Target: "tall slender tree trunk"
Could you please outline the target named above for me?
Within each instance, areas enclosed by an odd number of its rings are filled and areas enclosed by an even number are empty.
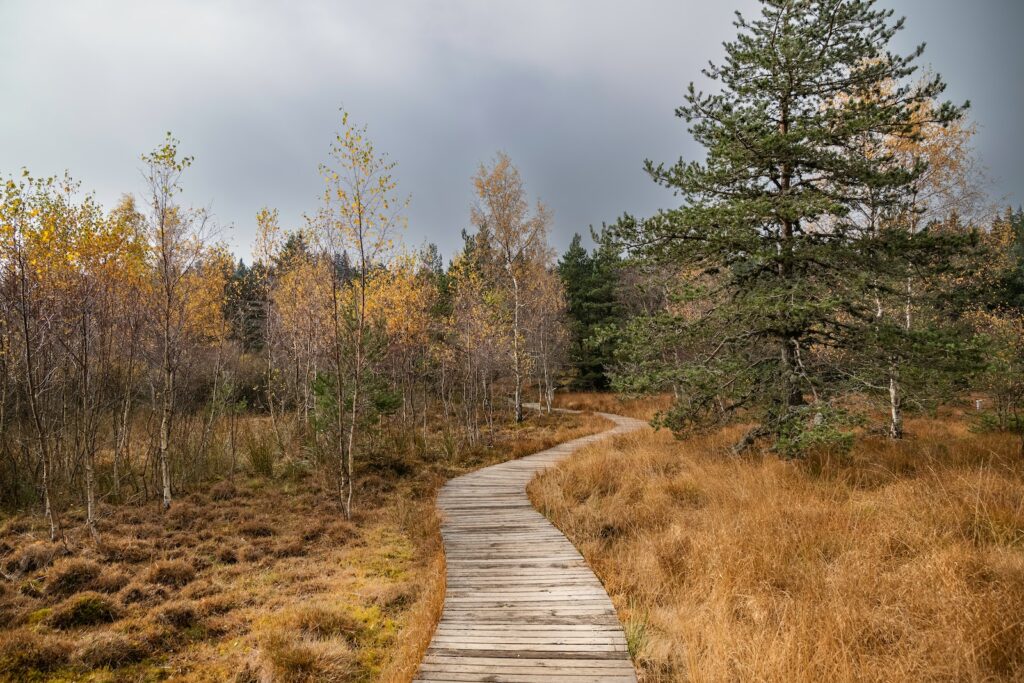
[[[904,426],[902,405],[903,401],[899,373],[900,367],[899,358],[894,356],[890,363],[889,399],[890,403],[890,421],[889,436],[893,439],[901,439],[904,435]],[[912,326],[913,276],[907,275],[905,285],[904,318],[903,322],[905,332],[910,333]],[[911,204],[911,220],[910,229],[911,239],[916,234],[917,226],[917,213],[918,194],[915,187]],[[882,311],[879,307],[879,316]]]
[[[797,338],[790,335],[781,339],[782,391],[783,414],[788,413],[792,407],[803,405],[804,401],[797,379],[798,371],[795,345]],[[779,246],[779,261],[778,270],[780,277],[784,282],[791,277],[790,255],[793,247],[792,243],[794,236],[794,221],[787,218],[782,221],[781,240]],[[789,164],[784,163],[781,170],[780,187],[780,194],[787,197],[790,193],[793,171]],[[780,132],[784,135],[789,132],[789,102],[784,100],[781,106]]]
[[[345,432],[345,421],[344,394],[342,378],[343,369],[342,363],[340,315],[339,311],[338,278],[336,271],[332,276],[332,296],[334,339],[335,388],[337,443],[337,452],[339,472],[339,498],[344,499],[348,476],[348,469],[346,463],[346,454],[344,442],[342,436]]]
[[[890,371],[890,385],[889,389],[891,418],[890,431],[890,437],[894,439],[901,439],[904,435],[904,426],[902,404],[902,388],[900,381],[898,359],[894,358]],[[912,279],[909,275],[906,280],[906,292],[904,316],[904,330],[909,333],[912,326],[912,302],[913,290]]]
[[[81,318],[81,331],[82,335],[81,348],[82,381],[81,396],[81,414],[82,433],[81,444],[84,456],[86,504],[86,524],[92,537],[96,541],[100,540],[96,525],[95,478],[95,451],[92,433],[92,406],[90,406],[90,392],[88,312],[83,310]]]
[[[230,459],[231,463],[230,468],[229,480],[233,485],[234,481],[237,462],[236,444],[237,408],[233,405],[229,412],[229,445]]]
[[[9,353],[9,342],[5,333],[0,335],[0,378],[2,378],[2,383],[0,383],[0,448],[5,448],[6,442],[6,409],[8,393],[9,379],[9,369],[7,361]]]
[[[203,422],[203,430],[199,438],[199,445],[191,469],[193,482],[202,477],[202,470],[206,469],[207,451],[210,446],[210,439],[213,433],[213,426],[217,419],[217,404],[220,400],[221,378],[224,355],[224,339],[220,338],[217,345],[217,359],[213,367],[213,387],[210,399],[210,411]]]
[[[548,363],[547,355],[546,353],[543,361],[543,375],[546,412],[550,414],[552,411],[554,388]]]
[[[172,500],[171,485],[171,478],[169,464],[169,452],[173,411],[173,398],[175,374],[172,361],[172,340],[170,319],[172,306],[170,291],[165,294],[163,337],[162,375],[161,418],[159,436],[159,460],[162,494],[162,507],[165,511],[170,508]]]
[[[361,394],[364,357],[364,339],[366,308],[367,264],[367,256],[364,243],[364,225],[360,214],[356,234],[358,245],[360,262],[359,283],[359,296],[357,312],[355,350],[355,361],[353,377],[351,416],[349,428],[346,468],[348,477],[348,488],[345,503],[346,518],[351,519],[354,484],[354,465],[355,437],[359,413],[359,403],[362,398]]]
[[[805,401],[798,379],[799,373],[798,363],[794,339],[783,339],[781,351],[781,358],[783,378],[783,398],[786,411],[792,408],[804,405]]]
[[[42,468],[42,485],[44,513],[49,525],[49,532],[51,543],[57,540],[58,530],[63,537],[58,518],[53,509],[50,482],[52,466],[48,440],[38,405],[37,386],[35,375],[35,366],[33,357],[28,310],[28,298],[27,293],[28,281],[24,254],[19,254],[19,266],[21,283],[20,292],[20,308],[22,326],[29,406],[39,442]]]
[[[904,432],[901,394],[898,373],[898,369],[894,364],[890,371],[889,391],[890,403],[890,423],[889,436],[893,439],[902,439]]]
[[[121,461],[130,459],[130,443],[131,435],[130,424],[132,400],[131,401],[135,353],[135,333],[133,329],[130,345],[126,371],[126,375],[119,424],[117,431],[113,459],[113,485],[115,498],[120,499],[121,470]]]
[[[352,408],[350,412],[350,421],[348,435],[346,470],[348,484],[345,502],[345,513],[347,519],[351,519],[353,488],[354,466],[355,435],[357,427],[358,413],[358,403],[361,398],[360,392],[361,374],[360,370],[361,356],[359,348],[360,344],[357,340],[356,359],[356,368],[353,379],[352,400]],[[357,333],[357,338],[361,336],[361,333]]]
[[[521,353],[520,324],[520,296],[518,278],[512,271],[514,266],[510,260],[507,264],[512,279],[514,298],[513,333],[514,379],[514,415],[516,423],[521,423],[523,419],[523,401],[522,397],[523,371]]]

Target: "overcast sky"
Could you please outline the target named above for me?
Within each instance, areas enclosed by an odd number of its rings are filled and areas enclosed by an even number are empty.
[[[169,129],[196,160],[186,180],[187,202],[211,206],[233,250],[248,259],[256,211],[263,205],[279,208],[285,228],[301,227],[303,213],[314,210],[321,185],[317,171],[339,122],[338,107],[344,105],[397,164],[400,188],[411,195],[407,243],[434,241],[450,256],[468,222],[472,172],[498,150],[506,151],[521,170],[529,192],[554,208],[554,244],[563,249],[572,234],[628,211],[643,214],[674,201],[641,172],[643,158],[665,161],[698,154],[683,122],[672,115],[686,86],[708,60],[721,58],[721,42],[733,37],[732,11],[757,9],[751,0],[501,0],[321,0],[258,2],[251,0],[80,1],[0,0],[0,175],[28,167],[36,176],[68,171],[108,205],[124,192],[140,192],[139,155],[157,146]],[[980,129],[975,146],[992,179],[991,194],[1016,205],[1024,201],[1024,52],[1018,39],[1024,23],[1023,0],[882,0],[909,19],[897,47],[928,42],[924,60],[947,79],[952,100],[972,100],[971,116]]]

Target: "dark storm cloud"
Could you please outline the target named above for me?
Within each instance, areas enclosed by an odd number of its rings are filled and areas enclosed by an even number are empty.
[[[698,153],[673,109],[707,60],[721,57],[721,42],[733,36],[732,10],[756,10],[753,0],[732,3],[568,0],[541,2],[480,2],[473,0],[376,2],[37,2],[8,0],[0,6],[0,170],[10,174],[25,165],[38,175],[68,170],[109,204],[122,192],[139,190],[138,155],[159,143],[165,130],[173,130],[197,161],[187,181],[188,201],[211,205],[238,253],[247,255],[256,211],[263,205],[279,207],[286,227],[301,226],[303,212],[313,210],[321,185],[317,173],[338,122],[339,104],[369,126],[371,137],[397,161],[401,189],[411,194],[408,243],[434,241],[450,254],[467,224],[471,173],[499,149],[508,152],[524,174],[529,190],[555,210],[555,242],[562,248],[572,233],[630,211],[643,213],[674,201],[641,173],[642,159],[669,160]],[[1018,128],[1024,97],[1020,76],[1024,61],[1015,36],[1024,22],[1024,4],[1017,1],[888,0],[909,21],[899,46],[929,42],[925,59],[949,80],[951,98],[973,100],[972,118],[981,126],[976,147],[994,179],[993,194],[1016,203],[1024,198],[1021,137]]]

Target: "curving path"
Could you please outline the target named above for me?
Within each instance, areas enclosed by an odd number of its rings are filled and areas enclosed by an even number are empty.
[[[637,680],[615,610],[603,587],[570,541],[529,503],[525,488],[534,475],[589,443],[645,426],[641,420],[599,413],[616,424],[613,429],[564,443],[529,456],[482,469],[449,481],[438,495],[447,565],[447,590],[442,617],[414,681],[428,683],[474,681],[521,683],[546,680],[579,683],[589,681],[633,683]]]

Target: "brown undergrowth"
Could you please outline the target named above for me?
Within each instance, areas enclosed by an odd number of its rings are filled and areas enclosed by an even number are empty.
[[[165,515],[155,506],[103,506],[100,517],[100,545],[87,541],[79,511],[66,515],[72,540],[70,549],[46,541],[46,529],[38,515],[7,517],[0,529],[0,680],[11,681],[262,681],[395,681],[411,679],[440,613],[444,592],[444,564],[433,500],[438,486],[450,477],[490,463],[526,455],[559,442],[603,430],[607,422],[592,415],[530,415],[524,424],[500,429],[491,444],[459,453],[404,455],[401,462],[367,463],[358,481],[354,519],[347,522],[334,496],[311,475],[261,477],[248,473],[179,498]]]
[[[660,411],[668,410],[672,403],[672,397],[668,394],[630,398],[607,392],[573,392],[555,395],[554,405],[565,409],[611,413],[650,421]]]
[[[708,437],[678,441],[667,433],[647,430],[591,446],[531,483],[531,498],[581,549],[613,597],[643,681],[973,681],[1024,680],[1024,468],[1014,436],[973,433],[962,419],[952,415],[937,419],[912,419],[904,442],[863,436],[850,454],[787,462],[770,455],[733,458],[724,453],[744,430],[737,426]]]

